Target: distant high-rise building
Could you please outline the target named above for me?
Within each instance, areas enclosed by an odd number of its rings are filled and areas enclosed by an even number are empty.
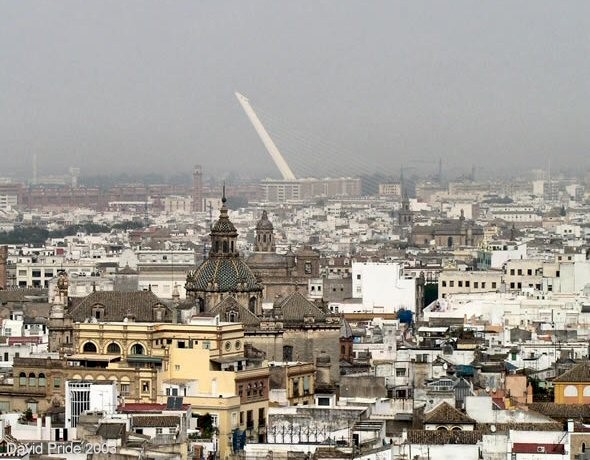
[[[192,202],[192,208],[194,212],[204,212],[203,199],[203,191],[202,174],[202,170],[200,165],[195,165],[193,172],[193,179]]]

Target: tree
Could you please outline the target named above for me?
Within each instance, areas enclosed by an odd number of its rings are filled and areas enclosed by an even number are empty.
[[[211,439],[216,430],[213,424],[213,418],[208,412],[206,414],[198,418],[198,426],[201,430],[203,440],[204,439]]]

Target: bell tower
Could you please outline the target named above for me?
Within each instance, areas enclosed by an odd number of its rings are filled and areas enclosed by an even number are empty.
[[[255,252],[275,252],[276,248],[274,236],[274,228],[268,217],[267,211],[264,210],[261,218],[258,222],[256,226],[256,231]]]

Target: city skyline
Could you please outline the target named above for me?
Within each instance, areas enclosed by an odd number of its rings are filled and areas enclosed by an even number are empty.
[[[259,177],[280,176],[232,94],[237,90],[248,96],[297,176],[397,173],[402,164],[426,170],[441,157],[448,172],[457,176],[477,166],[482,174],[499,175],[552,166],[556,172],[588,169],[590,107],[584,102],[590,98],[589,65],[582,59],[588,49],[589,5],[585,2],[569,2],[558,6],[551,2],[489,3],[475,6],[467,2],[373,2],[369,5],[347,2],[281,4],[274,2],[190,2],[126,4],[88,1],[81,4],[66,1],[48,4],[33,2],[3,3],[0,18],[0,37],[6,45],[0,55],[0,81],[5,89],[0,110],[0,154],[4,164],[3,175],[30,176],[33,154],[37,155],[38,169],[46,174],[61,174],[71,166],[80,167],[83,174],[124,172],[177,174],[198,163],[213,174],[236,172]]]

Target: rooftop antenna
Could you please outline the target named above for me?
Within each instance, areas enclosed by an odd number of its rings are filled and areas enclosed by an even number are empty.
[[[284,180],[296,180],[296,177],[266,130],[249,102],[248,98],[237,92],[236,91],[235,95],[257,133],[281,174]]]

